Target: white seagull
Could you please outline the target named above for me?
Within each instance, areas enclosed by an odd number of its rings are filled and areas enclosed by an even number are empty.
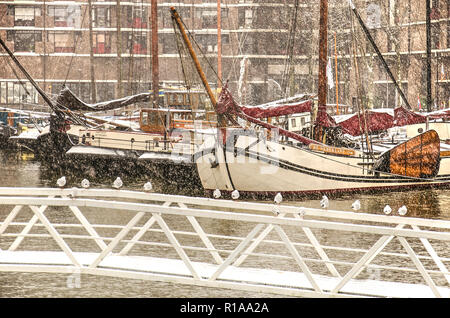
[[[84,188],[89,188],[90,184],[89,180],[85,179],[84,178],[81,182],[81,186]]]
[[[120,189],[118,188],[122,187],[123,183],[120,177],[117,177],[113,184],[113,187],[117,189]]]
[[[63,177],[59,178],[56,183],[58,183],[56,184],[60,187],[64,187],[66,184],[66,179],[64,175]]]
[[[274,199],[274,200],[276,204],[280,204],[281,203],[283,199],[281,193],[277,193]]]
[[[360,201],[358,200],[356,200],[352,205],[352,209],[356,211],[360,209],[361,207]]]
[[[321,202],[320,200],[321,207],[325,209],[328,208],[329,205],[329,201],[327,196],[325,194],[322,198]]]
[[[234,190],[231,194],[232,199],[236,200],[237,199],[239,198],[239,192],[238,190]]]
[[[213,193],[213,197],[217,199],[221,197],[221,191],[219,189],[215,189]]]
[[[383,212],[387,215],[389,215],[392,211],[391,207],[388,205],[386,205],[383,210]]]
[[[400,207],[398,211],[399,215],[406,215],[407,211],[407,207],[404,205],[401,207]]]
[[[153,189],[152,184],[151,182],[148,182],[144,184],[144,190],[147,191],[151,191]]]

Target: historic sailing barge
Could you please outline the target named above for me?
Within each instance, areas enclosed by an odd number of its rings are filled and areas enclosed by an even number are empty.
[[[319,98],[318,109],[312,138],[294,133],[272,125],[249,115],[234,101],[226,85],[221,92],[217,102],[211,93],[211,100],[221,121],[215,135],[207,138],[200,151],[195,157],[198,171],[203,187],[207,190],[213,191],[217,189],[230,192],[236,190],[253,195],[272,195],[277,193],[301,195],[306,194],[377,190],[406,189],[415,187],[446,186],[450,185],[450,159],[440,156],[440,141],[436,132],[431,129],[393,148],[379,156],[356,149],[331,146],[321,143],[328,128],[334,126],[334,121],[326,112],[326,48],[327,30],[326,26],[327,0],[321,0],[321,14],[319,72]],[[177,11],[171,7],[172,17],[177,25],[207,91],[210,89]],[[267,130],[265,132],[239,127],[235,121],[236,116]],[[287,141],[282,140],[279,135],[285,136]]]

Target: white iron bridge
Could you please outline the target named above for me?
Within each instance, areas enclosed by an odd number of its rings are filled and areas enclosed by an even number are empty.
[[[170,195],[142,191],[71,188],[0,188],[0,272],[33,272],[102,275],[130,279],[167,282],[217,288],[302,297],[450,297],[450,274],[448,268],[450,261],[450,221],[402,216],[308,208],[283,204],[250,202]]]

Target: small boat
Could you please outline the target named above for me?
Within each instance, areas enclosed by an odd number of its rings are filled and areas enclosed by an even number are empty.
[[[194,155],[203,140],[194,139],[195,133],[200,130],[205,131],[217,126],[216,113],[205,110],[204,96],[196,92],[194,99],[192,90],[178,90],[164,90],[163,107],[153,108],[143,108],[139,110],[138,122],[131,122],[127,124],[113,126],[117,121],[103,119],[103,124],[95,128],[82,128],[78,130],[77,142],[66,153],[66,161],[70,162],[70,167],[83,173],[110,175],[114,173],[130,176],[142,177],[146,175],[162,180],[167,183],[173,183],[183,187],[201,188],[194,160]],[[94,119],[92,113],[89,118]]]
[[[48,125],[49,114],[38,112],[25,111],[16,109],[4,108],[0,108],[0,142],[3,148],[12,148],[16,149],[19,148],[28,150],[34,152],[37,146],[37,138],[41,130]]]

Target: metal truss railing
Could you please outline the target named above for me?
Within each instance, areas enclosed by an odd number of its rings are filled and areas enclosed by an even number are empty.
[[[273,204],[181,196],[124,190],[65,188],[0,188],[0,271],[56,272],[104,275],[135,279],[158,280],[187,284],[307,297],[341,297],[354,296],[397,297],[449,297],[450,221],[308,208],[283,204]]]

